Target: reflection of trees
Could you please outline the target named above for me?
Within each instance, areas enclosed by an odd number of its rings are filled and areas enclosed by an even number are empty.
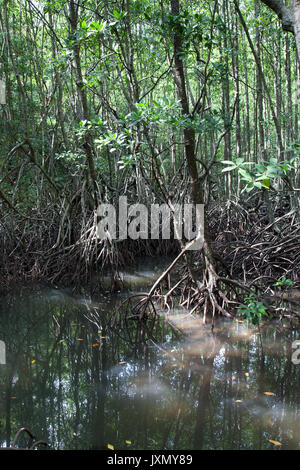
[[[196,416],[196,421],[194,439],[194,443],[193,445],[194,449],[202,449],[204,444],[204,435],[206,427],[206,419],[208,412],[209,395],[211,382],[213,374],[213,367],[214,357],[204,358],[204,363],[208,370],[202,377],[201,382],[199,385],[199,392],[197,402],[198,402]]]
[[[272,329],[265,329],[262,334],[263,350],[258,336],[248,341],[234,337],[234,329],[225,327],[213,335],[208,332],[204,350],[191,354],[177,341],[172,343],[173,331],[165,324],[156,322],[152,332],[153,338],[168,336],[172,344],[134,343],[135,335],[133,331],[130,342],[109,327],[112,307],[104,305],[95,322],[89,322],[86,307],[50,302],[44,294],[33,302],[26,290],[7,298],[0,306],[0,336],[7,344],[7,367],[0,369],[0,444],[10,443],[15,432],[23,425],[56,448],[84,448],[103,449],[110,443],[119,449],[126,448],[125,439],[130,440],[134,449],[264,448],[269,445],[265,435],[273,438],[289,431],[292,447],[298,435],[297,410],[289,406],[300,402],[298,386],[300,371],[286,357],[292,352],[287,345],[297,338],[297,332]],[[282,414],[271,418],[274,422],[271,428],[263,414],[266,404],[263,394],[266,390],[276,393],[276,400],[281,402]],[[279,345],[284,354],[273,354],[269,352]],[[262,407],[262,413],[255,415],[253,405]],[[235,399],[243,399],[243,405],[236,404]],[[244,377],[247,370],[250,378]]]

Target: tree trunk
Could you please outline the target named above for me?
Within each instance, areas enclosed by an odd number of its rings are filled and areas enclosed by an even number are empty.
[[[193,204],[204,204],[204,197],[202,184],[198,174],[196,157],[195,132],[193,128],[185,128],[183,132],[184,136],[184,142],[185,156],[187,161],[187,165],[191,183],[191,192]],[[178,95],[181,105],[181,109],[182,115],[190,115],[186,86],[186,82],[184,74],[183,57],[184,52],[182,35],[179,28],[175,27],[173,36],[174,56],[174,77]],[[205,262],[207,286],[209,290],[213,290],[217,278],[215,260],[211,247],[210,236],[206,221],[204,221],[204,235],[203,254]],[[180,5],[179,0],[171,0],[171,10],[175,20],[180,15]]]
[[[74,39],[73,50],[73,54],[75,67],[76,85],[77,95],[79,104],[78,109],[78,120],[89,120],[89,115],[87,97],[84,87],[80,54],[80,42],[75,41],[78,24],[78,4],[71,0],[69,4],[69,14],[68,18],[70,25],[73,41]],[[91,137],[87,131],[84,136],[83,146],[86,154],[89,170],[94,192],[94,202],[95,206],[98,206],[99,199],[96,172],[94,162],[93,149],[93,145]]]

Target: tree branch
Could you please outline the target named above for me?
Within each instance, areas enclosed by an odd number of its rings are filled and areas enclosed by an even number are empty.
[[[275,12],[282,23],[282,26],[283,30],[291,32],[294,34],[294,26],[293,17],[290,9],[286,6],[284,2],[280,0],[261,0],[264,4]]]

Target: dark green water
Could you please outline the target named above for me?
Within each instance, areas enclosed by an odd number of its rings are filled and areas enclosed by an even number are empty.
[[[154,333],[159,342],[159,346],[151,342],[137,347],[127,341],[120,332],[110,330],[107,325],[116,305],[123,299],[102,296],[96,303],[85,297],[75,297],[62,291],[40,286],[25,286],[0,299],[0,339],[5,342],[7,350],[6,365],[0,365],[0,446],[10,446],[19,427],[26,426],[40,439],[45,439],[54,449],[103,449],[110,443],[116,449],[300,449],[300,366],[291,363],[292,341],[300,339],[300,332],[280,327],[274,323],[262,327],[261,338],[254,328],[237,322],[219,321],[213,334],[198,321],[182,318],[182,312],[172,312],[172,319],[187,335],[181,337],[164,322],[156,326]],[[276,447],[269,440],[279,441],[281,446]],[[153,271],[143,277],[153,277]]]

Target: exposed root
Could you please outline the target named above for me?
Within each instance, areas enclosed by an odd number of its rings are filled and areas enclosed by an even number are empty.
[[[35,437],[34,436],[28,428],[24,427],[19,429],[17,433],[15,435],[13,441],[12,446],[3,448],[0,449],[3,450],[33,450],[40,446],[48,447],[48,446],[47,442],[40,440],[34,441]],[[20,438],[23,434],[27,434],[29,437],[29,445],[28,443],[26,447],[21,447],[17,444]]]
[[[299,286],[298,269],[300,262],[300,224],[297,220],[293,211],[278,217],[271,223],[266,226],[255,212],[249,211],[236,204],[232,203],[227,205],[223,212],[218,206],[212,209],[212,214],[218,210],[220,215],[209,218],[219,222],[218,228],[214,227],[212,231],[220,234],[213,242],[214,249],[206,256],[199,252],[195,254],[192,260],[192,267],[198,267],[191,272],[190,267],[182,263],[179,271],[177,267],[186,251],[184,248],[181,252],[153,285],[149,292],[142,295],[138,302],[132,307],[132,313],[131,317],[139,321],[149,317],[150,311],[156,315],[157,308],[169,311],[176,305],[183,307],[192,314],[202,312],[204,324],[208,316],[214,318],[216,314],[231,318],[236,315],[237,307],[243,302],[246,294],[253,294],[258,301],[262,301],[272,314],[285,316],[291,314],[298,318],[299,312],[290,305],[282,305],[282,296],[274,307],[268,300],[268,295],[275,301],[274,286],[280,277],[284,275],[294,282],[295,287]],[[177,274],[174,283],[165,290],[165,282],[175,270]]]

